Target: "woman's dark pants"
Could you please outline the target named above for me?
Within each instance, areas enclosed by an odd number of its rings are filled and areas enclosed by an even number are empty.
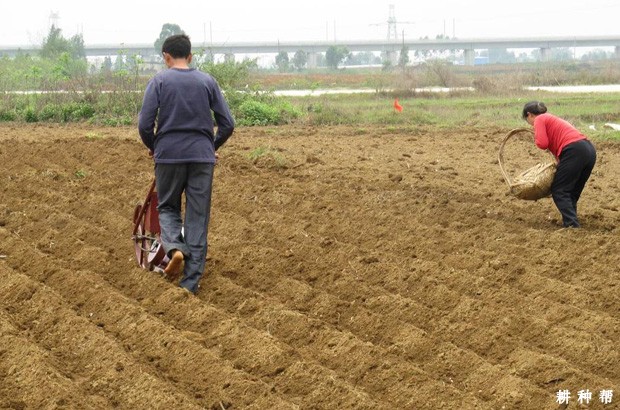
[[[563,223],[563,227],[578,227],[580,226],[577,216],[577,204],[586,183],[590,176],[596,161],[596,150],[590,141],[586,140],[582,140],[570,144],[563,148],[555,176],[551,187],[552,195],[555,204],[562,215]]]

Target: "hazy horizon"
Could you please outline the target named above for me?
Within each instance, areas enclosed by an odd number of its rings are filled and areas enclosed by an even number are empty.
[[[85,44],[153,43],[159,34],[164,23],[178,24],[192,39],[194,43],[209,42],[223,44],[228,42],[261,41],[378,40],[387,38],[388,32],[389,5],[394,5],[398,38],[415,39],[440,35],[463,38],[579,36],[603,36],[620,34],[620,3],[616,0],[592,0],[586,5],[576,0],[551,0],[538,4],[515,3],[509,4],[486,0],[466,2],[447,0],[415,5],[410,2],[393,0],[365,1],[332,1],[318,0],[311,3],[297,3],[266,0],[262,2],[230,1],[225,4],[205,5],[171,4],[158,0],[143,5],[115,0],[89,4],[87,11],[68,0],[50,0],[5,4],[5,20],[0,27],[0,46],[29,46],[42,44],[52,22],[61,29],[65,38],[82,33]]]

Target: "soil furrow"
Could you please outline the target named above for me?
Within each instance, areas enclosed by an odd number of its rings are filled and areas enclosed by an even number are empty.
[[[54,358],[54,362],[63,365],[59,370],[73,385],[73,391],[84,391],[82,395],[75,395],[84,403],[78,403],[78,407],[107,407],[108,403],[100,403],[104,397],[111,406],[124,408],[169,406],[181,402],[186,408],[199,408],[197,401],[175,391],[173,386],[146,372],[143,366],[131,359],[117,343],[106,336],[99,323],[79,315],[49,288],[23,274],[6,269],[4,272],[0,298],[3,307],[12,311],[11,315],[19,326],[46,354]],[[40,373],[35,372],[19,381],[25,391],[29,390],[38,385]],[[72,391],[68,389],[59,400],[67,400],[66,394]],[[100,395],[98,402],[89,402]],[[93,356],[97,357],[97,361],[92,361]]]
[[[617,375],[620,327],[618,285],[620,202],[615,176],[620,172],[618,143],[595,141],[601,155],[580,202],[581,230],[558,231],[558,214],[550,198],[531,203],[511,198],[498,169],[497,148],[508,130],[465,127],[455,130],[420,127],[368,130],[351,127],[240,127],[222,150],[216,172],[207,271],[197,298],[189,296],[159,276],[137,269],[130,238],[133,209],[143,200],[153,176],[153,166],[133,127],[106,128],[87,125],[7,124],[0,124],[0,193],[0,267],[7,271],[0,274],[0,356],[0,407],[161,408],[213,407],[218,408],[554,408],[559,389],[580,390],[620,389]],[[512,173],[542,152],[526,142],[510,151]],[[42,381],[37,386],[23,377],[31,373]],[[5,380],[9,371],[22,378]]]

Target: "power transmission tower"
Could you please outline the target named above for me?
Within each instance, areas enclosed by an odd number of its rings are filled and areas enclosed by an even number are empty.
[[[389,14],[387,22],[388,26],[388,30],[387,37],[388,41],[393,39],[394,41],[398,40],[397,35],[397,30],[396,23],[397,23],[395,15],[395,7],[392,3],[389,6]]]
[[[58,28],[58,21],[60,18],[59,14],[60,13],[51,11],[49,15],[48,24],[48,31],[53,25],[53,27]]]
[[[389,6],[389,13],[387,23],[387,41],[394,41],[394,42],[398,41],[398,35],[397,24],[414,24],[414,22],[402,21],[397,21],[395,14],[395,7],[392,3]],[[376,24],[371,25],[377,26],[384,25],[385,23],[380,23]],[[404,30],[403,33],[404,36]]]

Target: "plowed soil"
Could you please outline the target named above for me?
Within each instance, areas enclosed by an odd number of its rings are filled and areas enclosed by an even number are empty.
[[[207,270],[196,297],[155,273],[142,270],[136,264],[131,236],[134,207],[143,200],[153,177],[153,165],[133,128],[96,128],[86,125],[63,126],[4,124],[0,130],[0,408],[21,409],[182,409],[556,409],[556,391],[571,391],[570,407],[578,407],[577,391],[589,389],[594,395],[588,408],[620,408],[620,200],[619,195],[620,143],[596,142],[600,160],[580,202],[581,230],[559,230],[559,215],[549,198],[530,203],[509,196],[495,156],[506,129],[399,129],[284,127],[239,129],[222,150],[216,172]],[[614,390],[616,397],[604,407],[597,398],[600,390]]]

